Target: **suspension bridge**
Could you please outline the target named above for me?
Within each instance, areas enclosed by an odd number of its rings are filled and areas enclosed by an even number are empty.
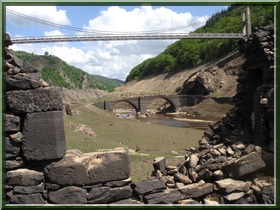
[[[251,31],[250,27],[250,13],[247,8],[245,8],[242,17],[243,29],[243,33],[200,33],[186,32],[187,29],[196,25],[201,25],[206,23],[204,22],[199,22],[177,27],[158,30],[146,31],[126,32],[104,31],[87,29],[68,26],[45,21],[21,14],[8,9],[6,11],[6,15],[8,15],[14,19],[19,19],[30,22],[27,24],[30,28],[38,25],[46,27],[52,27],[58,29],[71,31],[72,33],[75,32],[75,34],[61,35],[49,36],[35,35],[31,35],[24,37],[15,37],[11,36],[12,43],[15,44],[40,43],[53,42],[64,42],[87,41],[97,41],[130,40],[160,40],[183,39],[239,39],[244,38],[245,35],[250,35]],[[184,32],[177,32],[181,30],[184,30]]]

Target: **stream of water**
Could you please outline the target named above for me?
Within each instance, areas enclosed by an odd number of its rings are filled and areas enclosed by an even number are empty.
[[[151,115],[147,117],[139,116],[135,116],[135,110],[119,110],[114,113],[118,113],[118,117],[121,118],[127,118],[140,120],[142,122],[148,124],[158,124],[166,126],[175,127],[193,128],[197,129],[206,130],[209,128],[209,123],[210,123],[217,120],[221,120],[220,118],[214,117],[204,117],[194,116],[183,114],[165,113],[167,114],[151,114]]]

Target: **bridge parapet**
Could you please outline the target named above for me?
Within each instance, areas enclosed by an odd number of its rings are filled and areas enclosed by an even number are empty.
[[[179,108],[185,106],[192,106],[198,104],[205,99],[205,97],[200,95],[157,95],[155,96],[148,96],[138,97],[128,98],[111,101],[107,101],[101,102],[94,104],[96,106],[101,109],[107,110],[109,111],[113,111],[114,107],[117,103],[124,102],[126,102],[133,106],[136,112],[146,112],[148,107],[154,99],[159,98],[165,99],[168,103],[169,102],[175,111],[178,111]]]

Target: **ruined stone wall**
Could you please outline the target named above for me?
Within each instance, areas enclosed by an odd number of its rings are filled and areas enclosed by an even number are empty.
[[[258,204],[275,205],[274,151],[272,145],[274,145],[273,126],[274,122],[273,77],[273,32],[270,28],[262,27],[246,40],[239,41],[240,49],[248,58],[239,74],[236,96],[232,100],[236,102],[235,106],[219,121],[209,124],[209,130],[204,131],[204,135],[198,142],[198,146],[192,148],[186,153],[184,162],[174,166],[168,166],[164,157],[155,158],[153,165],[154,169],[152,176],[134,184],[130,177],[130,163],[128,153],[121,148],[110,152],[96,152],[84,154],[77,150],[65,151],[65,141],[63,124],[62,103],[60,94],[46,85],[40,78],[39,72],[27,63],[23,63],[11,55],[8,49],[9,37],[6,37],[5,54],[5,100],[6,104],[5,115],[5,200],[6,204],[126,204],[130,205],[153,204],[177,204],[182,205],[203,204],[207,205],[226,204]],[[258,53],[265,60],[258,59],[249,63]]]
[[[66,151],[66,147],[63,118],[63,105],[61,92],[57,89],[48,87],[47,83],[42,80],[41,75],[29,62],[23,62],[9,52],[8,46],[12,44],[8,34],[6,34],[5,41],[4,57],[5,61],[4,69],[5,83],[5,111],[4,115],[5,133],[4,139],[5,151],[5,158],[4,162],[5,166],[5,204],[75,204],[98,203],[107,203],[126,198],[130,198],[132,195],[130,173],[130,163],[128,153],[122,149],[110,152],[98,153],[90,153],[84,154],[77,150]]]

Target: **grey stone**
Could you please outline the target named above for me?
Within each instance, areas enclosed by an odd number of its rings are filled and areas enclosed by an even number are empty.
[[[255,144],[250,144],[244,149],[243,154],[246,155],[254,151],[255,146],[253,145]]]
[[[176,189],[166,189],[165,191],[156,193],[150,194],[144,196],[145,201],[149,204],[171,204],[179,201],[180,200],[184,199],[184,196]]]
[[[45,167],[45,175],[51,182],[55,184],[66,185],[87,185],[94,184],[102,182],[107,182],[128,179],[130,176],[130,162],[128,154],[125,150],[119,148],[119,149],[106,152],[102,152],[82,153],[80,151],[76,150],[67,151],[66,155],[60,160]]]
[[[18,143],[22,142],[23,136],[21,132],[18,132],[14,134],[10,134],[10,138],[15,142]]]
[[[236,149],[241,150],[246,148],[246,146],[243,141],[238,141],[234,143],[231,145],[231,146],[233,150],[238,150]]]
[[[132,180],[131,181],[131,177],[127,178],[129,179],[114,181],[107,182],[103,185],[106,187],[119,187],[131,184]]]
[[[227,154],[228,154],[232,156],[233,154],[234,156],[234,152],[231,147],[232,146],[229,146],[226,148]]]
[[[194,168],[189,168],[188,174],[189,173],[188,175],[190,179],[192,182],[196,182],[198,175]]]
[[[199,171],[197,179],[198,181],[201,180],[210,179],[208,178],[212,177],[213,173],[214,172],[212,172],[206,168],[204,168],[200,171]]]
[[[5,47],[8,47],[9,45],[13,45],[12,41],[11,40],[10,35],[7,33],[5,33],[5,37],[4,44],[5,42]]]
[[[221,151],[220,153],[217,149],[212,148],[211,147],[209,152],[213,157],[217,157],[221,155]]]
[[[208,130],[204,132],[204,137],[206,137],[210,139],[215,135],[215,132],[212,130]]]
[[[196,155],[198,154],[193,154],[189,155],[189,164],[188,164],[190,168],[195,168],[199,160],[198,156]]]
[[[23,73],[19,73],[15,75],[12,75],[6,74],[5,79],[5,83],[6,91],[17,90],[25,90],[39,88],[41,84],[41,82],[39,81],[41,78],[41,73],[37,72],[35,73],[27,73],[29,74]]]
[[[245,195],[245,192],[232,192],[232,193],[222,196],[229,201],[237,200],[241,198]]]
[[[12,190],[11,192],[7,193],[7,195],[9,199],[9,203],[12,204],[45,204],[47,203],[46,200],[44,200],[41,193],[29,194],[25,195],[17,194],[13,194]]]
[[[5,163],[5,169],[8,170],[16,169],[21,167],[24,166],[24,163],[22,159],[18,159],[14,160],[6,160]]]
[[[4,118],[5,127],[5,131],[8,132],[18,132],[20,129],[20,118],[17,116],[12,115],[8,114],[5,114],[5,120]]]
[[[44,173],[33,170],[27,169],[19,169],[15,170],[9,171],[6,173],[6,184],[11,185],[27,186],[36,185],[40,184],[44,179]]]
[[[165,183],[163,181],[155,179],[156,180],[148,180],[137,182],[133,184],[132,188],[135,193],[139,195],[143,195],[148,193],[152,193],[165,190],[166,188]]]
[[[60,185],[56,184],[49,183],[45,183],[45,189],[48,190],[57,190],[61,188]]]
[[[130,186],[123,186],[125,187],[114,188],[106,187],[102,187],[92,188],[89,193],[87,197],[87,199],[88,203],[93,204],[105,204],[113,202],[124,199],[130,198],[132,195],[132,190]]]
[[[189,204],[202,204],[197,201],[190,198],[191,199],[187,199],[178,201],[178,203],[182,205]]]
[[[232,169],[232,173],[234,177],[234,178],[238,179],[245,176],[250,175],[259,171],[266,167],[266,165],[265,163],[259,154],[255,152],[253,152],[249,154],[241,157],[242,158],[237,159],[233,165]]]
[[[235,180],[230,178],[226,178],[221,180],[215,181],[216,186],[217,186],[220,193],[224,193],[228,194],[234,192],[234,191],[243,192],[248,192],[249,188],[250,188],[248,183],[240,180]]]
[[[60,91],[56,89],[50,88],[39,88],[35,89],[23,91],[21,90],[10,91],[6,93],[6,100],[7,108],[13,112],[13,113],[18,114],[37,112],[54,111],[60,110],[61,111],[63,110],[62,95]]]
[[[199,158],[208,153],[210,150],[209,148],[205,149],[204,149],[198,153],[197,154],[198,159]]]
[[[193,182],[189,179],[189,177],[185,175],[180,173],[176,173],[175,175],[174,173],[174,181],[176,181],[181,182],[185,184],[189,184]]]
[[[154,159],[153,166],[155,171],[159,170],[159,171],[163,173],[165,170],[166,166],[166,162],[164,157],[158,157]]]
[[[28,160],[47,160],[61,158],[65,155],[66,149],[65,134],[64,130],[63,115],[63,111],[51,111],[47,112],[39,112],[28,114],[26,116],[24,122],[23,132],[22,133],[24,138],[22,142],[22,149],[24,157]]]
[[[213,175],[216,180],[220,180],[223,179],[223,172],[221,170],[218,170],[214,171]]]
[[[194,183],[185,186],[179,189],[179,190],[185,197],[186,198],[197,198],[202,196],[207,195],[213,192],[213,184],[211,183]]]
[[[198,142],[199,146],[200,149],[204,149],[209,148],[209,143],[207,139],[207,137],[205,137],[201,138]]]
[[[20,72],[23,73],[34,73],[38,72],[38,70],[32,66],[30,62],[28,61],[24,62],[21,66],[20,64]]]
[[[222,196],[214,193],[212,194],[207,195],[204,199],[203,198],[204,204],[210,205],[213,205],[224,204],[224,200]]]
[[[44,190],[44,183],[40,183],[42,184],[31,186],[15,186],[14,188],[14,192],[16,193],[23,194],[27,194],[42,193]]]
[[[12,65],[13,63],[13,65],[19,67],[20,69],[23,65],[23,61],[16,56],[14,54],[13,59]]]
[[[7,137],[5,137],[5,156],[6,158],[17,157],[15,156],[19,155],[20,149],[20,144],[14,142],[11,138]]]
[[[258,204],[258,202],[255,196],[253,195],[249,195],[245,194],[244,196],[239,199],[235,201],[232,201],[229,203],[234,204],[241,204],[243,205],[246,204],[244,205],[248,204],[246,205],[251,204]],[[269,204],[271,204],[270,202]]]
[[[86,195],[87,197],[87,190],[76,186],[67,186],[63,188],[56,191],[50,191],[48,195],[51,202],[58,204],[86,204],[87,202]]]
[[[221,121],[216,121],[209,124],[210,129],[214,131],[216,134],[219,130],[220,132]]]
[[[134,198],[127,198],[129,199],[124,199],[117,201],[109,203],[112,204],[118,204],[116,205],[123,204],[127,204],[125,205],[134,204],[145,204],[139,200],[138,200]]]

